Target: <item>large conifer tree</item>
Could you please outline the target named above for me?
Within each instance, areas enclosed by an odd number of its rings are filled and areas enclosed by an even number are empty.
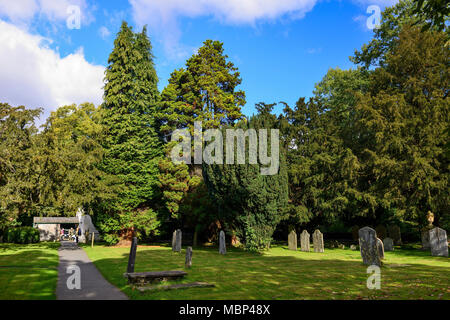
[[[105,153],[103,168],[107,173],[115,175],[120,179],[121,192],[116,203],[105,204],[99,223],[101,228],[110,235],[106,238],[111,242],[116,242],[118,234],[123,238],[128,238],[135,232],[145,231],[147,235],[155,233],[157,225],[156,214],[152,209],[152,205],[158,196],[157,185],[158,161],[162,151],[154,120],[156,103],[158,99],[157,78],[151,51],[151,44],[145,29],[137,35],[124,21],[114,43],[114,48],[108,60],[109,65],[106,70],[104,102],[103,107],[105,111],[103,123],[106,127],[107,133],[104,143]]]

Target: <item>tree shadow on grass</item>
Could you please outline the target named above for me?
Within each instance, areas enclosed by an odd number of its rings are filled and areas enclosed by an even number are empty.
[[[156,292],[142,294],[128,286],[123,274],[127,268],[128,253],[126,249],[120,253],[116,251],[114,257],[93,259],[96,266],[107,280],[121,289],[132,299],[228,299],[232,300],[239,299],[417,299],[425,297],[449,299],[448,281],[450,274],[450,268],[414,263],[412,259],[405,267],[382,267],[382,289],[374,291],[367,289],[367,267],[353,257],[331,258],[326,259],[318,253],[305,253],[279,256],[249,253],[238,249],[230,248],[225,256],[219,254],[215,248],[194,248],[192,269],[184,269],[184,250],[180,253],[175,253],[168,249],[138,249],[135,272],[173,270],[185,270],[189,274],[183,282],[201,281],[215,284],[216,288],[207,288]]]
[[[25,250],[17,250],[14,248],[10,254],[0,254],[0,299],[5,300],[49,299],[55,299],[55,290],[57,278],[57,274],[58,256],[56,250],[54,254],[49,251],[44,251],[35,249]]]

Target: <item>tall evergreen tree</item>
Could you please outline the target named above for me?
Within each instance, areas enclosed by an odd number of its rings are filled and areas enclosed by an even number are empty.
[[[193,137],[194,131],[194,121],[202,122],[203,129],[218,128],[222,125],[231,125],[237,120],[242,118],[241,108],[245,103],[245,92],[237,89],[242,80],[237,69],[224,53],[223,42],[207,40],[201,48],[186,63],[186,67],[174,71],[171,75],[168,86],[163,90],[160,107],[158,115],[160,130],[163,140],[169,142],[171,133],[176,129],[188,129]],[[167,142],[165,150],[167,157],[161,160],[160,165],[161,171],[160,180],[167,208],[171,218],[180,219],[179,208],[188,191],[193,192],[199,187],[202,191],[201,167],[193,165],[179,164],[173,164],[169,156],[173,146]],[[193,213],[193,209],[189,210],[184,206],[188,212]],[[207,208],[211,204],[205,204]],[[196,220],[191,217],[191,221]]]
[[[112,203],[105,203],[101,210],[99,225],[108,235],[107,239],[113,242],[118,241],[118,236],[129,240],[133,233],[143,231],[148,235],[156,233],[158,224],[154,210],[154,204],[159,195],[157,189],[158,161],[162,154],[162,149],[155,122],[155,109],[159,94],[157,88],[157,78],[151,51],[151,45],[146,32],[146,28],[139,34],[134,34],[131,28],[124,21],[114,43],[114,48],[109,57],[108,64],[105,74],[105,91],[103,108],[105,112],[103,119],[107,132],[104,142],[105,156],[102,168],[105,172],[119,177],[121,191],[116,202]]]
[[[275,175],[261,175],[261,164],[249,164],[249,154],[256,151],[256,146],[250,146],[247,139],[246,144],[246,164],[214,164],[210,165],[204,164],[203,169],[204,178],[210,194],[219,209],[219,215],[221,222],[229,232],[235,233],[248,250],[256,251],[270,247],[272,235],[277,225],[284,215],[288,200],[288,185],[285,158],[282,148],[280,148],[280,165]],[[271,114],[274,104],[268,105],[261,103],[256,106],[259,114],[237,124],[236,128],[245,130],[250,129],[269,129],[279,129],[279,124],[275,115]],[[223,136],[226,138],[225,127]],[[270,151],[270,142],[268,148]]]

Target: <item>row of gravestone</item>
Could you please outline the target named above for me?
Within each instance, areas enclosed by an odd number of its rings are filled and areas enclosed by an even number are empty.
[[[324,253],[324,244],[323,235],[319,230],[315,230],[312,236],[313,240],[313,248],[315,252]],[[301,251],[310,252],[310,234],[304,229],[300,236],[300,241]],[[297,234],[293,229],[288,236],[288,246],[289,250],[297,251]]]
[[[364,227],[358,231],[360,251],[364,264],[381,266],[381,260],[384,259],[384,250],[389,251],[393,250],[393,239],[385,238],[384,242],[378,238],[375,230],[369,227]],[[430,247],[432,256],[443,256],[448,257],[448,243],[446,231],[437,227],[429,231]]]
[[[172,243],[172,251],[177,252],[181,252],[182,242],[182,231],[179,229],[173,232]],[[224,231],[220,231],[219,238],[219,253],[222,254],[226,254],[226,250],[225,235]]]

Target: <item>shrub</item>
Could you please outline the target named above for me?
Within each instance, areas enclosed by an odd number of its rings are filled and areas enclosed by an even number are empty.
[[[25,244],[34,243],[38,243],[40,239],[40,234],[39,230],[31,227],[19,227],[15,228],[11,228],[6,231],[4,241],[10,243]]]

